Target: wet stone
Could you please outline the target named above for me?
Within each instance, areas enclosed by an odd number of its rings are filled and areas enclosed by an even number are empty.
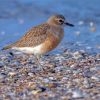
[[[90,78],[93,74],[93,72],[92,72],[88,69],[86,69],[85,71],[84,69],[83,76],[86,77]]]
[[[5,66],[4,62],[0,62],[0,68],[4,67]]]
[[[83,98],[84,96],[83,92],[81,90],[77,89],[76,89],[72,91],[72,98]]]
[[[88,78],[84,78],[84,82],[83,83],[85,88],[92,88],[92,85],[89,79]]]

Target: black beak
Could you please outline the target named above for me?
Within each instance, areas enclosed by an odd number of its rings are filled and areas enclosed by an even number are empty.
[[[74,25],[67,22],[63,24],[73,27],[74,27]]]

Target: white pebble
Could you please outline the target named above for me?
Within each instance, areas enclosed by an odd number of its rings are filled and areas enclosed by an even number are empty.
[[[43,79],[45,83],[51,82],[48,80],[50,79],[44,78],[46,79]]]
[[[100,81],[100,78],[96,77],[97,76],[92,76],[91,79],[98,81]]]
[[[29,76],[33,76],[33,73],[28,73]]]
[[[91,86],[88,79],[86,78],[85,78],[83,83],[85,88],[90,88]]]
[[[16,74],[16,72],[9,72],[10,77],[11,76],[15,76]]]
[[[73,58],[78,59],[82,57],[82,55],[77,51],[73,53]]]
[[[84,97],[82,91],[78,90],[75,90],[71,93],[73,94],[72,97],[75,98],[80,98]]]
[[[55,79],[53,77],[49,77],[50,81],[51,80]]]

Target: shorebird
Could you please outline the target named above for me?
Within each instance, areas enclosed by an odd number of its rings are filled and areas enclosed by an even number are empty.
[[[64,36],[64,26],[66,25],[71,26],[73,27],[74,25],[67,22],[66,21],[64,16],[62,15],[53,15],[55,16],[51,16],[47,21],[47,22],[44,23],[39,25],[32,28],[21,38],[16,42],[3,48],[3,50],[12,49],[16,50],[29,54],[34,54],[37,59],[37,62],[40,63],[39,60],[40,56],[43,55],[57,47],[57,46],[61,41]]]

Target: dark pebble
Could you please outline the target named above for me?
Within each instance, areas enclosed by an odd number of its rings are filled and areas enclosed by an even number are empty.
[[[44,87],[38,87],[41,89],[41,93],[42,92],[46,91],[46,88]]]

